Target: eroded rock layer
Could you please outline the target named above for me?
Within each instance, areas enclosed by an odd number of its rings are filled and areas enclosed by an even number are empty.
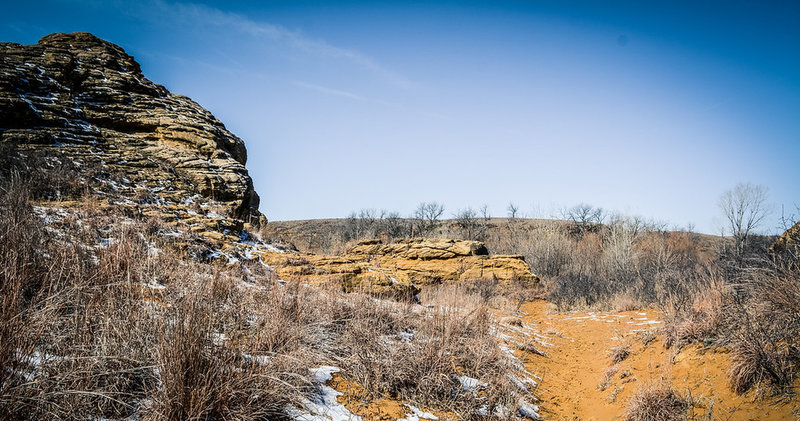
[[[14,148],[21,153],[32,151],[39,157],[52,157],[57,161],[41,161],[49,164],[69,160],[68,166],[82,174],[96,193],[112,194],[127,204],[148,204],[186,206],[199,199],[217,202],[221,215],[251,221],[265,222],[258,210],[259,200],[245,166],[247,155],[243,141],[231,133],[208,111],[187,97],[170,93],[166,88],[145,78],[138,63],[120,47],[87,33],[57,33],[43,37],[36,46],[0,42],[0,142],[7,148]]]
[[[795,225],[788,229],[780,236],[776,242],[771,245],[770,250],[774,252],[780,253],[800,246],[800,220]]]
[[[539,281],[521,255],[490,255],[482,242],[473,241],[426,239],[402,239],[385,245],[378,240],[363,241],[341,256],[334,256],[297,253],[264,253],[261,258],[275,269],[282,278],[289,280],[302,280],[311,284],[341,283],[347,291],[366,291],[374,293],[391,295],[416,293],[418,288],[433,284],[485,280],[496,281],[503,283],[516,282],[532,287]]]

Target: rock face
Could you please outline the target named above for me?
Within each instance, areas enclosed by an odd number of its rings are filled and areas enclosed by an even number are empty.
[[[441,283],[483,280],[495,280],[502,283],[517,282],[533,287],[539,281],[521,255],[498,255],[490,256],[484,244],[476,241],[425,239],[402,239],[386,245],[379,240],[367,240],[359,243],[342,256],[332,256],[296,253],[264,253],[261,258],[277,271],[282,278],[289,280],[300,280],[317,285],[330,282],[341,283],[347,291],[366,291],[379,294],[394,295],[412,295],[417,292],[419,287]]]
[[[796,224],[784,232],[778,240],[769,247],[772,252],[781,253],[800,246],[800,220]]]
[[[187,97],[170,93],[166,88],[145,79],[138,63],[120,47],[86,33],[57,33],[43,37],[36,46],[0,42],[0,142],[7,147],[12,146],[22,153],[33,149],[38,156],[68,157],[82,173],[95,192],[113,194],[124,202],[166,205],[187,205],[198,199],[214,200],[221,216],[264,222],[258,210],[259,200],[245,166],[247,155],[243,141],[231,133],[209,112]]]

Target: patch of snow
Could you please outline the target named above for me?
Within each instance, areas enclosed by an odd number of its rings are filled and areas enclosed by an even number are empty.
[[[251,282],[243,280],[238,284],[241,286],[245,288],[250,289],[262,290],[266,289],[264,286],[256,284],[255,282]]]
[[[154,290],[165,290],[167,287],[164,285],[157,282],[156,280],[152,279],[147,283],[141,284],[143,285],[147,288]]]
[[[463,391],[474,394],[477,394],[478,390],[489,385],[488,384],[477,379],[472,378],[467,376],[460,376],[456,378],[460,382]]]
[[[280,248],[270,244],[261,244],[260,247],[270,252],[280,253],[284,253],[287,251]]]
[[[397,337],[398,337],[402,340],[409,342],[413,339],[414,335],[414,333],[412,332],[401,332],[397,333]]]
[[[238,258],[230,254],[214,249],[216,250],[211,251],[206,254],[206,259],[216,259],[222,257],[228,258],[227,265],[232,265],[239,262]]]
[[[253,363],[259,365],[265,365],[271,363],[271,357],[264,355],[257,355],[255,356],[247,354],[242,354],[242,358],[249,363]]]
[[[161,253],[161,249],[160,249],[152,242],[148,242],[148,248],[147,252],[148,256],[153,257],[158,257]]]
[[[529,419],[536,420],[540,420],[542,417],[538,414],[539,410],[538,406],[530,403],[523,399],[518,402],[518,411],[521,416]]]
[[[537,386],[537,382],[533,379],[529,377],[525,376],[523,379],[513,375],[508,375],[509,378],[514,385],[523,392],[530,395],[530,388],[534,388]]]
[[[221,346],[223,343],[229,339],[224,333],[218,332],[213,332],[211,335],[211,339],[213,344],[217,346]]]
[[[407,413],[405,418],[397,421],[403,420],[408,421],[418,421],[422,419],[432,420],[436,421],[440,418],[429,412],[425,412],[414,406],[408,404],[404,404],[404,406],[411,410],[411,413]]]
[[[67,211],[61,208],[52,208],[40,206],[33,206],[33,211],[36,216],[42,220],[46,224],[59,223],[68,215]]]
[[[286,413],[292,419],[298,421],[361,421],[361,417],[353,414],[345,407],[337,401],[337,397],[343,394],[326,385],[326,383],[332,379],[332,374],[340,371],[340,369],[332,366],[322,366],[310,370],[314,376],[315,388],[314,394],[302,402],[303,410],[291,407],[286,408]]]

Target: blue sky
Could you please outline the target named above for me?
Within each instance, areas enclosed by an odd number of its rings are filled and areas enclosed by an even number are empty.
[[[800,203],[800,2],[638,2],[326,2],[282,1],[260,2],[181,2],[144,0],[139,2],[89,1],[26,1],[5,5],[0,24],[0,40],[29,44],[52,32],[88,31],[117,44],[136,57],[148,78],[201,103],[247,143],[249,168],[262,199],[262,211],[272,220],[341,217],[361,208],[382,208],[410,214],[420,201],[444,202],[448,216],[463,207],[488,205],[494,215],[503,216],[510,200],[530,216],[549,216],[559,208],[581,202],[716,233],[719,195],[740,181],[766,185],[774,212],[765,230],[776,231],[781,204],[790,212]]]

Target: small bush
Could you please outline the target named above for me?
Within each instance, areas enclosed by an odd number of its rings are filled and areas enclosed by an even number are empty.
[[[629,343],[625,343],[610,349],[607,354],[613,364],[617,364],[623,361],[628,358],[631,353],[631,346]]]
[[[746,279],[742,290],[743,294],[737,295],[725,308],[731,324],[726,336],[731,348],[732,364],[729,374],[733,388],[739,393],[745,393],[753,387],[763,383],[772,387],[774,393],[788,393],[797,376],[797,372],[800,365],[800,266],[795,262],[776,262],[766,270],[752,272]]]
[[[671,385],[663,381],[640,387],[634,395],[629,400],[626,408],[625,421],[669,421],[683,419],[687,417],[687,411],[690,407],[689,403],[686,398],[682,397],[673,389]]]

